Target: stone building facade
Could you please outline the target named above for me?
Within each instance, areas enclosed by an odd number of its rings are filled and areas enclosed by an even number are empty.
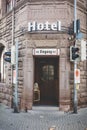
[[[0,77],[1,82],[0,85],[0,101],[7,105],[12,106],[12,101],[13,97],[14,89],[12,82],[14,77],[12,68],[11,64],[4,61],[4,52],[11,51],[11,46],[15,45],[18,38],[18,49],[19,53],[18,62],[18,96],[20,107],[20,109],[25,109],[26,105],[28,109],[32,109],[33,104],[38,105],[33,101],[34,97],[34,83],[37,82],[40,90],[40,98],[39,105],[57,105],[60,110],[69,110],[73,108],[73,77],[74,73],[73,68],[73,62],[70,62],[70,58],[69,56],[70,50],[70,46],[74,44],[73,40],[68,39],[74,35],[69,31],[73,28],[72,24],[74,19],[74,4],[72,0],[54,0],[56,1],[48,0],[10,0],[0,0],[0,57],[0,66],[1,70]],[[78,93],[78,107],[87,107],[87,61],[77,63],[81,72],[80,79],[80,83]],[[83,33],[83,38],[87,41],[87,4],[86,0],[77,0],[77,18],[80,19],[81,32]],[[28,31],[29,23],[33,26],[34,21],[38,25],[39,31],[35,30],[31,27],[31,32]],[[61,21],[61,30],[57,30],[57,25],[58,23],[58,28]],[[42,30],[43,26],[47,29]],[[35,28],[36,29],[36,25]]]

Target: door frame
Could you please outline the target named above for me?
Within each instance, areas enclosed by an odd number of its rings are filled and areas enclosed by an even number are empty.
[[[59,81],[60,78],[59,77],[60,73],[59,68],[60,63],[59,62],[61,60],[59,60],[59,56],[34,56],[34,84],[35,82],[35,77],[36,65],[36,60],[41,58],[45,58],[48,59],[53,58],[57,60],[58,60],[57,65],[59,66],[57,67],[58,73],[57,72],[58,79],[57,84],[58,92],[57,97],[58,95],[57,100],[57,106],[59,106],[59,100],[60,102],[59,96],[60,98],[59,94],[60,90],[59,92],[59,84],[60,86]],[[34,88],[33,87],[33,89],[34,89]],[[34,96],[34,95],[33,94],[33,96]],[[34,102],[33,103],[34,105]],[[43,103],[43,105],[44,105],[44,104]]]

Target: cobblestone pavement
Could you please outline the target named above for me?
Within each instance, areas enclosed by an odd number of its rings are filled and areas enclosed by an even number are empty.
[[[0,130],[86,130],[87,126],[87,108],[82,109],[78,110],[78,114],[66,113],[61,112],[57,110],[57,107],[56,109],[52,108],[51,109],[46,107],[44,107],[45,109],[37,107],[37,109],[35,108],[32,109],[34,110],[31,110],[26,113],[22,112],[18,113],[13,113],[13,110],[8,108],[8,107],[0,105]],[[50,129],[50,127],[55,127],[54,129]]]

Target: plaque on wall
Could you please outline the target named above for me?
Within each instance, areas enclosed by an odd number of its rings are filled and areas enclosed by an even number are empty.
[[[59,55],[60,54],[60,50],[59,49],[49,48],[44,49],[46,48],[35,48],[37,49],[33,49],[33,55],[54,55],[52,56]]]

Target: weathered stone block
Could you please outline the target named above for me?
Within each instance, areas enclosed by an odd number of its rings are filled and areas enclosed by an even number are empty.
[[[2,103],[5,103],[3,104],[8,105],[8,101],[7,100],[3,100]]]

